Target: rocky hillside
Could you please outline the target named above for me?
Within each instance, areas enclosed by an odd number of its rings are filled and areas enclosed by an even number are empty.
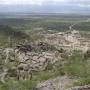
[[[71,85],[79,79],[75,77],[71,77],[73,76],[69,74],[76,74],[77,76],[77,73],[72,71],[73,72],[68,72],[68,70],[67,69],[74,69],[73,68],[68,66],[73,65],[79,60],[77,59],[81,60],[80,63],[77,63],[78,66],[77,67],[81,65],[83,59],[87,60],[85,63],[89,62],[89,58],[88,60],[90,54],[89,50],[90,46],[89,47],[90,43],[89,40],[84,37],[81,36],[80,32],[73,30],[75,31],[67,32],[60,32],[51,34],[47,34],[39,33],[44,37],[43,41],[41,40],[33,42],[27,41],[23,43],[16,44],[16,46],[12,48],[1,48],[0,51],[0,80],[2,83],[6,83],[7,81],[7,80],[26,81],[28,80],[33,81],[34,78],[38,83],[37,85],[32,87],[33,89],[34,90],[65,90],[68,85],[69,87],[68,83]],[[75,60],[69,61],[74,57]],[[40,79],[36,79],[39,76],[37,75],[42,75],[39,77]],[[78,90],[83,90],[85,89],[77,89]],[[76,90],[76,89],[72,89],[72,90]],[[89,90],[90,89],[86,89],[85,90]],[[76,53],[76,54],[74,53],[75,51]],[[40,72],[42,74],[39,74]],[[78,54],[78,59],[77,57]],[[46,75],[48,76],[43,76]],[[70,61],[70,63],[68,62]],[[87,66],[89,66],[88,64]],[[66,70],[66,66],[67,68]],[[27,90],[29,90],[28,88]],[[40,81],[42,82],[39,82]]]
[[[52,34],[49,34],[45,35],[45,41],[53,45],[57,46],[57,48],[60,47],[62,47],[67,50],[80,50],[86,52],[84,51],[88,51],[86,50],[90,47],[89,43],[90,45],[90,40],[89,40],[86,38],[81,36],[80,32],[75,30],[71,31],[65,32],[60,32]]]

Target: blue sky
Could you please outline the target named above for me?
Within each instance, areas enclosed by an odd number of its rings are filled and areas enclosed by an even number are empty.
[[[16,10],[18,11],[23,10],[19,8],[24,8],[22,9],[28,11],[27,9],[29,8],[31,11],[49,11],[50,13],[50,10],[54,12],[64,12],[62,11],[67,12],[74,12],[74,10],[80,12],[78,11],[82,12],[80,11],[85,12],[90,12],[90,0],[0,0],[0,12],[3,8],[3,10],[7,9],[7,11],[13,10],[14,9],[10,7],[13,5],[15,10]]]

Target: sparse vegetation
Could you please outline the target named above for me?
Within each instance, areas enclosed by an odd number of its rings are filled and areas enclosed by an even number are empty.
[[[69,31],[70,31],[70,26],[74,24],[76,24],[71,28],[73,29],[80,30],[80,35],[83,37],[89,42],[90,32],[89,33],[90,25],[89,27],[90,22],[86,22],[86,19],[89,18],[85,16],[85,18],[79,16],[77,17],[73,16],[68,17],[62,16],[39,16],[35,18],[30,18],[30,15],[29,18],[20,18],[20,19],[16,17],[17,18],[0,18],[0,49],[0,72],[1,74],[4,69],[5,68],[3,67],[8,68],[9,75],[17,77],[18,64],[24,64],[18,69],[21,69],[21,71],[26,71],[24,73],[28,72],[28,70],[32,67],[28,65],[33,62],[41,64],[39,65],[44,67],[44,65],[42,63],[45,59],[44,64],[48,64],[45,68],[44,70],[33,70],[28,74],[32,74],[33,77],[29,80],[30,79],[23,80],[19,80],[11,78],[5,80],[5,82],[0,81],[0,90],[32,90],[32,88],[35,88],[38,83],[44,81],[51,79],[53,79],[59,76],[60,77],[67,75],[77,80],[77,81],[73,83],[73,86],[83,85],[87,85],[90,84],[90,50],[86,50],[88,51],[85,53],[80,52],[82,51],[74,51],[66,49],[63,47],[55,44],[59,41],[59,43],[67,43],[67,47],[69,45],[70,41],[67,42],[63,36],[64,35],[62,33],[60,37],[62,37],[57,39],[56,35],[57,36],[59,36],[60,32],[66,31],[64,34],[67,35],[67,33],[71,34],[69,33],[71,32],[66,32]],[[46,38],[49,34],[54,37],[52,37],[50,37],[51,40],[53,40],[52,38],[54,38],[54,40],[53,42],[56,42],[53,44],[48,42],[48,39],[45,43]],[[8,53],[8,58],[6,56],[6,52],[4,51],[8,48],[12,48],[13,50]],[[24,55],[27,56],[27,54],[29,54],[32,56],[28,59],[27,57],[24,57]],[[19,59],[23,57],[24,58],[26,58],[25,61],[20,61]],[[47,60],[52,60],[50,59],[54,60],[52,62],[55,60],[57,60],[53,63],[49,63],[51,62]],[[19,48],[15,52],[17,44]],[[8,59],[8,61],[9,62],[5,63],[5,60]],[[36,66],[35,68],[37,69],[40,67]],[[20,54],[22,56],[19,58]],[[25,67],[24,69],[24,65],[27,65]],[[79,40],[80,38],[80,36],[79,35]],[[58,40],[62,39],[61,40],[61,41]],[[30,46],[31,44],[31,48]]]
[[[77,80],[74,84],[74,86],[86,85],[90,84],[90,72],[89,67],[90,69],[90,62],[89,64],[90,60],[88,59],[88,60],[83,57],[83,54],[82,54],[78,52],[74,52],[76,53],[73,53],[73,55],[69,57],[67,62],[65,66],[65,72],[72,77],[76,78]],[[89,56],[86,57],[87,59],[88,57]]]

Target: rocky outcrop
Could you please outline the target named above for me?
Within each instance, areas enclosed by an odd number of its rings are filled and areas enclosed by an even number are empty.
[[[61,32],[53,34],[46,34],[45,37],[45,41],[52,45],[58,46],[57,47],[57,48],[61,47],[69,51],[75,50],[79,50],[85,52],[87,51],[90,46],[89,47],[89,43],[87,39],[81,36],[80,32],[75,30],[71,31],[65,32]]]
[[[73,87],[65,90],[90,90],[90,85],[86,85],[85,86],[81,86]]]
[[[79,32],[74,31],[72,32],[66,32],[51,34],[45,36],[45,40],[43,41],[33,43],[31,42],[16,45],[16,47],[12,48],[8,48],[0,49],[0,81],[5,82],[5,80],[11,79],[22,80],[31,80],[33,76],[33,72],[37,72],[46,70],[48,66],[49,65],[53,65],[53,67],[59,63],[57,62],[60,62],[58,66],[60,67],[60,65],[63,66],[66,61],[63,61],[65,57],[66,56],[71,55],[73,50],[81,50],[87,53],[86,54],[84,57],[85,58],[90,56],[90,51],[88,51],[88,42],[87,44],[83,44],[83,43],[80,39],[81,37],[79,33]],[[64,77],[59,77],[55,79],[51,80],[49,80],[43,83],[43,82],[37,85],[38,86],[33,89],[36,90],[65,90],[65,85],[68,83],[74,82],[73,81],[70,77],[66,76],[62,76]]]
[[[62,77],[58,77],[54,79],[48,80],[46,82],[42,82],[36,86],[36,90],[65,90],[66,85],[71,83],[76,80],[69,78],[71,77],[65,76],[60,76]]]
[[[1,63],[3,67],[3,68],[0,69],[1,71],[1,75],[0,73],[1,78],[0,80],[3,81],[9,79],[13,78],[11,79],[25,80],[30,79],[32,78],[32,74],[35,70],[35,72],[46,70],[46,69],[48,65],[49,64],[53,64],[57,62],[57,61],[61,59],[61,54],[57,49],[52,46],[49,45],[49,44],[42,42],[41,42],[37,44],[26,44],[28,43],[18,45],[14,48],[16,49],[10,48],[6,48],[3,50],[1,50],[1,54],[2,53],[0,56],[2,60],[3,59],[2,63]],[[7,68],[7,70],[4,69]]]

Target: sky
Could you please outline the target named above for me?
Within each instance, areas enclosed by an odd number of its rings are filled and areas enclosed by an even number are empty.
[[[22,9],[28,11],[28,8],[32,10],[30,11],[40,11],[40,12],[44,11],[48,12],[46,11],[51,12],[49,11],[58,12],[63,12],[61,11],[68,12],[72,12],[70,11],[74,12],[74,10],[78,12],[80,11],[81,12],[90,12],[90,0],[0,0],[0,11],[7,9],[7,11],[12,11],[13,9],[13,8],[18,11],[23,10],[19,8],[24,8]],[[11,10],[11,8],[12,4],[14,7],[13,6]]]
[[[3,5],[8,4],[27,4],[38,5],[42,5],[47,3],[48,4],[58,4],[59,2],[60,6],[62,4],[66,4],[70,5],[71,4],[83,6],[87,7],[90,6],[90,0],[0,0],[0,4],[5,4]]]

